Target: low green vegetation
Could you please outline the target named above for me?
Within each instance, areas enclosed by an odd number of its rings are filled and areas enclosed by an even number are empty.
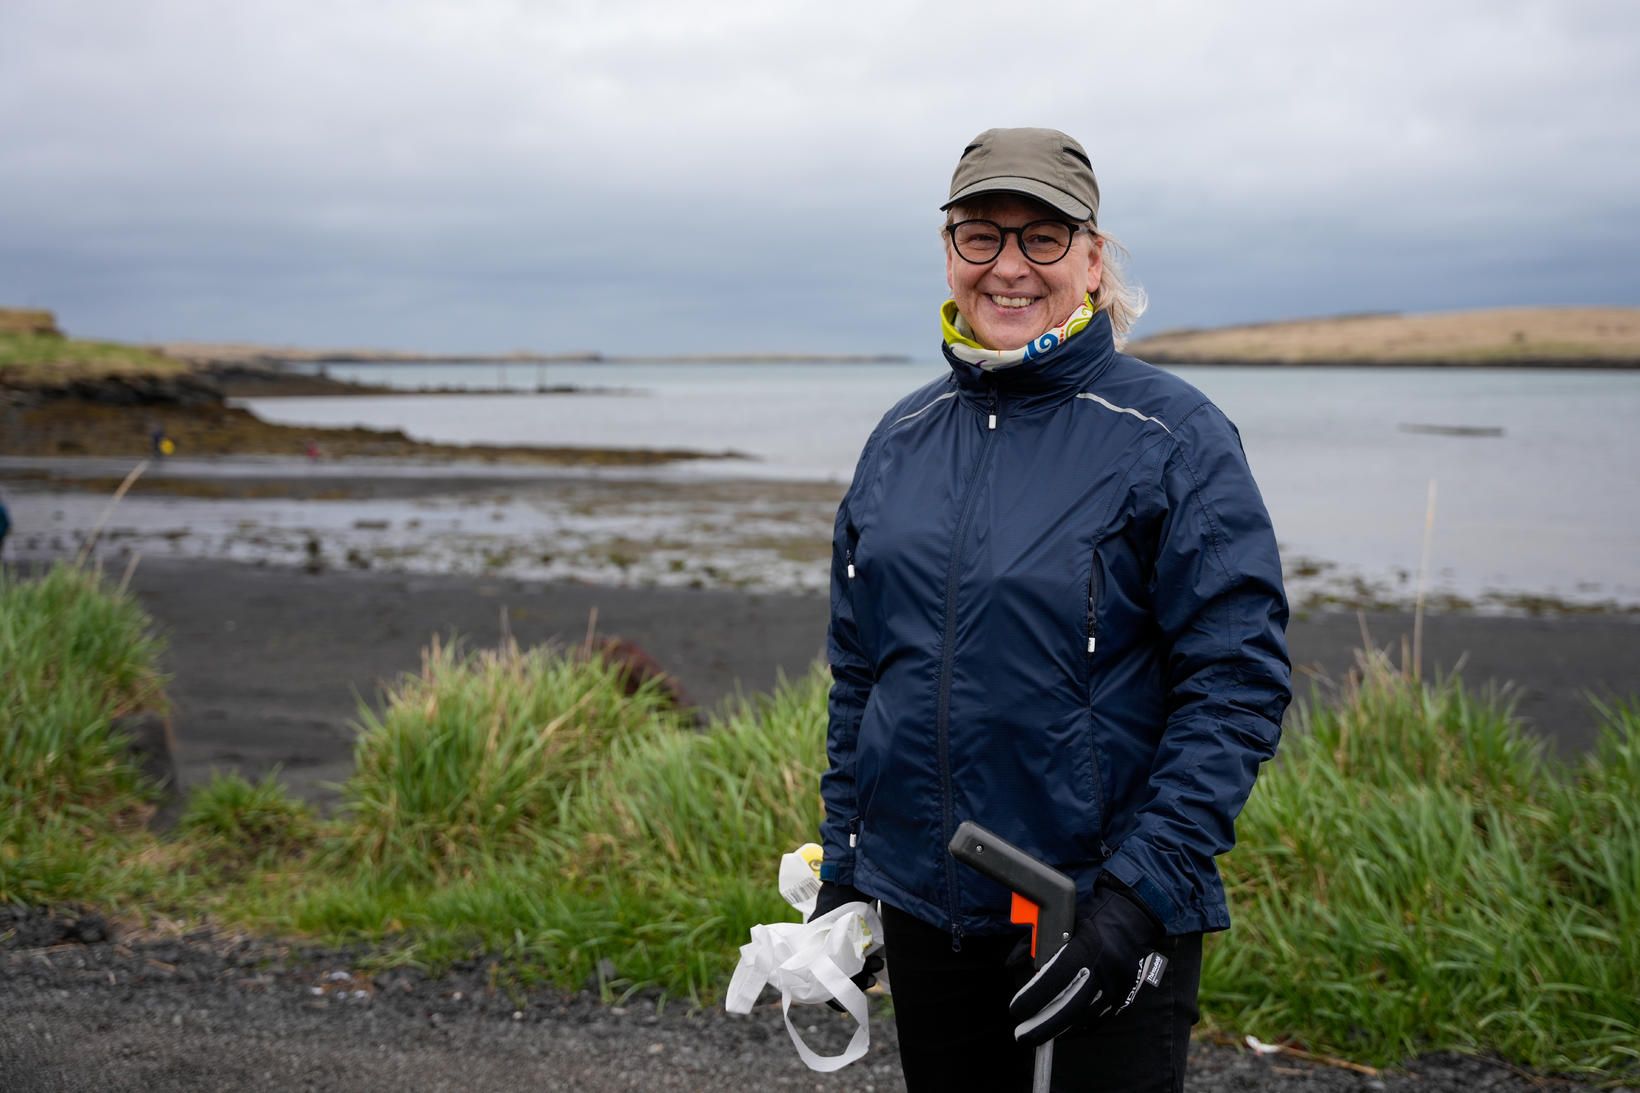
[[[1596,752],[1571,771],[1547,761],[1540,745],[1521,730],[1500,695],[1475,696],[1453,679],[1421,685],[1375,654],[1340,692],[1299,707],[1278,761],[1266,772],[1238,826],[1239,847],[1224,860],[1236,921],[1232,940],[1210,945],[1204,969],[1203,1006],[1213,1025],[1269,1039],[1294,1035],[1334,1053],[1386,1063],[1432,1047],[1495,1052],[1546,1070],[1605,1075],[1640,1073],[1640,712],[1632,704],[1604,709],[1606,728]]]
[[[149,798],[107,731],[117,712],[159,702],[152,644],[134,607],[89,576],[62,566],[34,584],[0,583],[5,809],[0,835],[0,901],[90,900],[133,917],[152,911],[297,936],[375,943],[382,961],[438,965],[482,952],[496,958],[505,981],[598,986],[613,998],[644,987],[708,1002],[723,988],[749,925],[790,916],[774,888],[777,855],[809,837],[818,823],[826,680],[819,670],[738,705],[701,731],[680,719],[653,686],[630,688],[618,669],[580,650],[430,648],[422,671],[395,682],[380,713],[361,713],[357,771],[343,787],[344,807],[327,820],[288,798],[273,775],[255,784],[230,774],[194,791],[174,832],[161,839],[131,822]],[[1493,1051],[1518,1064],[1616,1082],[1640,1071],[1640,710],[1612,706],[1599,750],[1572,769],[1551,763],[1512,718],[1504,697],[1467,691],[1455,680],[1422,683],[1369,656],[1354,680],[1295,709],[1280,758],[1267,769],[1240,823],[1241,846],[1224,860],[1236,931],[1209,941],[1202,992],[1207,1026],[1367,1062],[1392,1064],[1429,1050]],[[84,691],[89,722],[57,691]]]
[[[163,708],[156,642],[149,635],[146,617],[126,596],[108,590],[96,573],[61,565],[36,582],[15,581],[0,570],[0,901],[40,902],[85,896],[125,888],[127,842],[139,836],[154,795],[131,761],[115,722],[125,713]]]
[[[126,759],[124,739],[110,729],[120,715],[163,707],[162,684],[156,665],[158,647],[139,608],[124,595],[107,593],[97,574],[71,566],[57,566],[38,582],[13,581],[0,572],[0,805],[7,824],[53,815],[68,809],[131,805],[143,796],[136,773]]]
[[[125,374],[169,375],[187,371],[188,367],[184,362],[144,347],[118,343],[73,339],[54,334],[0,329],[0,379],[29,383],[59,381]]]
[[[230,870],[277,864],[288,859],[299,858],[317,847],[322,832],[319,819],[309,805],[289,798],[275,770],[254,784],[237,773],[214,773],[210,781],[191,792],[177,825],[177,831],[200,862]]]
[[[567,656],[545,647],[523,651],[510,642],[499,650],[466,655],[436,642],[425,654],[423,672],[399,680],[383,713],[362,707],[355,774],[345,785],[349,820],[342,838],[350,854],[374,874],[389,879],[441,879],[479,855],[519,856],[537,860],[547,852],[546,841],[560,831],[574,792],[604,765],[617,742],[677,730],[677,721],[656,681],[626,695],[620,670],[594,657]]]

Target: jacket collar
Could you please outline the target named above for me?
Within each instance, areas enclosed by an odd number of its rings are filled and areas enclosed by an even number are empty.
[[[1085,391],[1114,358],[1115,348],[1108,314],[1101,309],[1082,330],[1057,347],[1033,360],[1024,360],[1008,367],[989,369],[962,360],[953,354],[949,345],[943,345],[942,350],[961,398],[981,408],[992,406],[993,396],[1004,401],[1011,412],[1029,412],[1050,407]]]

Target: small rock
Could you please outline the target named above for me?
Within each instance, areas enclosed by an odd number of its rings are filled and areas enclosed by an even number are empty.
[[[584,984],[584,989],[590,991],[600,991],[605,983],[617,978],[618,971],[613,961],[607,958],[603,958],[598,961],[592,974],[588,976]]]
[[[84,944],[96,944],[107,940],[110,932],[107,921],[100,915],[92,913],[77,917],[68,929],[68,937]]]

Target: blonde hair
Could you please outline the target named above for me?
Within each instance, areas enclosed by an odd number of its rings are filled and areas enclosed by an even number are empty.
[[[1100,283],[1094,295],[1094,308],[1107,311],[1112,327],[1114,340],[1118,349],[1123,347],[1131,330],[1148,306],[1148,295],[1140,284],[1128,282],[1125,266],[1130,252],[1117,240],[1089,223],[1088,229],[1103,250],[1103,258]]]
[[[1115,237],[1101,230],[1090,220],[1081,224],[1093,239],[1094,245],[1102,248],[1103,254],[1100,283],[1093,294],[1094,308],[1108,312],[1115,344],[1119,349],[1126,343],[1129,333],[1148,306],[1148,296],[1142,286],[1129,281],[1125,267],[1130,253]],[[941,230],[941,238],[947,248],[952,245],[946,227],[961,219],[984,217],[990,204],[982,198],[976,202],[952,207]]]

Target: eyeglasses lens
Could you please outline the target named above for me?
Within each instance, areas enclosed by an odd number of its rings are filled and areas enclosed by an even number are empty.
[[[1001,253],[1007,235],[1016,235],[1025,256],[1034,263],[1049,264],[1057,261],[1067,253],[1075,230],[1073,226],[1057,220],[1045,220],[1029,223],[1018,229],[1004,228],[994,222],[983,220],[967,220],[954,225],[951,230],[953,244],[961,257],[972,263],[992,262]]]

